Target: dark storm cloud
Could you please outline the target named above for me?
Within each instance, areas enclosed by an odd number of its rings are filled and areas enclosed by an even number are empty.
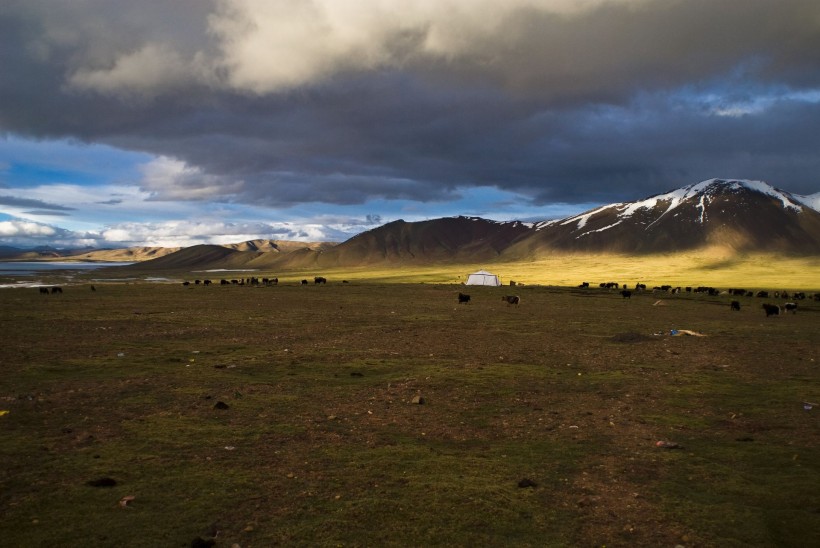
[[[0,206],[8,206],[22,208],[28,208],[30,207],[39,208],[45,212],[51,212],[49,213],[40,213],[43,214],[56,214],[53,212],[66,211],[72,211],[74,208],[48,203],[41,200],[21,198],[10,196],[0,196]]]
[[[276,206],[318,201],[351,205],[378,198],[426,201],[452,201],[476,186],[489,185],[527,195],[534,203],[630,200],[712,177],[760,178],[793,192],[817,192],[820,142],[818,98],[798,96],[820,88],[820,32],[816,0],[722,0],[593,2],[593,9],[575,9],[567,2],[514,1],[482,4],[486,17],[458,18],[467,3],[449,0],[425,11],[397,2],[394,14],[380,12],[348,23],[362,35],[352,42],[327,21],[328,35],[312,35],[312,4],[276,2],[282,13],[255,12],[257,5],[243,1],[125,2],[11,2],[0,16],[0,130],[34,138],[72,137],[176,159],[191,167],[183,177],[157,177],[143,184],[158,199],[211,199]],[[284,28],[294,34],[291,53],[298,63],[267,64],[277,51],[263,33]]]

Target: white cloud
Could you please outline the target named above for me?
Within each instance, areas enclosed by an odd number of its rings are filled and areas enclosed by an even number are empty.
[[[490,41],[502,44],[511,39],[502,28],[502,23],[511,16],[530,10],[566,16],[586,11],[603,4],[643,3],[644,0],[485,0],[420,0],[412,2],[389,0],[316,0],[308,1],[276,0],[221,0],[217,12],[209,18],[210,30],[219,40],[223,57],[215,63],[227,72],[229,84],[235,88],[264,93],[320,81],[346,70],[367,70],[399,66],[416,56],[447,60],[472,55],[477,44]]]
[[[237,90],[263,94],[321,82],[347,71],[365,71],[401,67],[410,61],[427,60],[448,62],[464,58],[492,55],[518,40],[505,24],[516,17],[525,22],[529,13],[549,14],[570,17],[604,5],[645,4],[648,0],[434,0],[215,0],[216,9],[203,19],[208,28],[196,28],[198,35],[188,45],[178,36],[158,36],[146,30],[141,42],[118,44],[119,37],[106,30],[83,23],[91,44],[69,74],[68,84],[72,89],[137,98],[148,98],[188,86],[227,87]],[[46,37],[49,44],[80,43],[82,34],[69,32],[57,21],[52,21],[51,33]]]
[[[93,90],[106,94],[145,98],[181,87],[190,82],[205,79],[207,72],[202,65],[203,59],[201,55],[197,55],[191,60],[184,59],[181,54],[165,44],[148,43],[136,51],[126,53],[115,59],[111,66],[103,68],[81,68],[69,77],[69,86],[79,90]]]
[[[141,170],[143,177],[140,183],[141,190],[149,192],[152,200],[175,200],[188,201],[203,200],[235,193],[241,190],[244,185],[242,181],[237,181],[205,173],[198,167],[186,165],[182,160],[161,156],[141,166]]]
[[[716,95],[706,96],[705,101],[715,104],[711,108],[711,113],[717,116],[726,117],[739,117],[764,113],[773,107],[787,103],[820,103],[820,90],[814,89],[813,90],[793,91],[789,90],[785,92],[781,90],[763,92],[753,97],[738,101],[725,100],[721,97]]]
[[[0,237],[5,238],[18,238],[22,237],[47,238],[55,236],[58,231],[53,227],[35,222],[16,220],[4,221],[0,222]]]
[[[324,241],[332,239],[333,230],[321,225],[301,224],[285,222],[270,223],[253,221],[248,222],[198,221],[172,220],[163,222],[145,223],[125,223],[110,225],[100,232],[101,237],[111,244],[127,246],[134,245],[169,247],[184,247],[201,244],[214,244],[218,245],[258,239],[268,239],[302,241]]]

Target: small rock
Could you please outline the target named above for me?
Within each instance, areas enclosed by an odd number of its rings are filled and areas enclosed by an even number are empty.
[[[94,487],[113,487],[117,485],[117,481],[112,478],[108,477],[104,477],[93,480],[86,481],[86,485]]]
[[[125,508],[127,508],[130,503],[134,501],[136,497],[132,495],[128,495],[121,498],[118,503],[120,507]]]
[[[411,401],[411,403],[421,405],[425,403],[425,399],[422,396],[418,395],[416,397],[415,395]]]
[[[229,409],[229,405],[221,401],[219,401],[214,405],[214,409],[226,410]]]
[[[669,441],[665,441],[661,440],[656,442],[656,447],[667,449],[684,449],[681,445],[675,442]]]
[[[532,480],[527,478],[522,478],[518,483],[518,487],[521,488],[532,488],[537,487],[537,483]]]

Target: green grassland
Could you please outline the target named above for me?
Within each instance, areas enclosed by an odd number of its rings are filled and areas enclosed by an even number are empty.
[[[392,284],[385,269],[363,283],[364,272],[333,273],[326,285],[297,286],[298,273],[282,277],[276,287],[123,283],[67,284],[62,295],[43,295],[34,289],[0,289],[0,411],[0,462],[0,537],[7,546],[189,546],[195,538],[215,538],[216,546],[511,546],[812,546],[820,540],[820,407],[806,410],[803,402],[820,403],[820,302],[801,300],[797,314],[766,318],[757,298],[741,298],[741,311],[730,311],[727,296],[636,294],[625,300],[615,291],[538,285],[536,273],[570,267],[543,263],[505,275],[529,284],[514,288],[522,303],[511,307],[500,299],[513,288],[477,288],[445,283],[436,277],[464,275],[465,271],[419,270],[409,273],[417,283]],[[666,270],[659,278],[603,270],[601,276],[573,271],[562,273],[576,285],[580,280],[715,285],[726,277],[692,279]],[[812,289],[798,274],[774,288]],[[672,330],[688,329],[706,336],[670,336]],[[471,303],[458,305],[456,294],[467,289]],[[107,488],[88,484],[104,477],[116,482]],[[661,439],[679,444],[674,450],[655,446]],[[765,278],[748,284],[766,288]]]
[[[587,281],[596,283],[614,281],[632,286],[637,283],[645,283],[651,287],[656,285],[766,288],[811,291],[820,291],[820,257],[794,257],[765,254],[725,254],[717,250],[702,250],[696,253],[637,256],[605,254],[558,254],[537,260],[512,262],[492,261],[482,264],[427,264],[419,263],[378,265],[337,268],[323,267],[304,270],[234,273],[177,272],[177,274],[192,280],[197,277],[244,276],[277,276],[280,280],[291,283],[307,277],[311,282],[314,275],[320,275],[335,281],[345,280],[372,283],[433,283],[440,284],[463,283],[471,272],[486,269],[500,276],[505,286],[512,280],[520,283],[571,287]]]

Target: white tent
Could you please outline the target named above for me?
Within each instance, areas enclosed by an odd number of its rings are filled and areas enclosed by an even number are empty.
[[[473,285],[496,286],[501,286],[501,282],[497,275],[492,274],[483,270],[478,271],[469,275],[465,285]]]

